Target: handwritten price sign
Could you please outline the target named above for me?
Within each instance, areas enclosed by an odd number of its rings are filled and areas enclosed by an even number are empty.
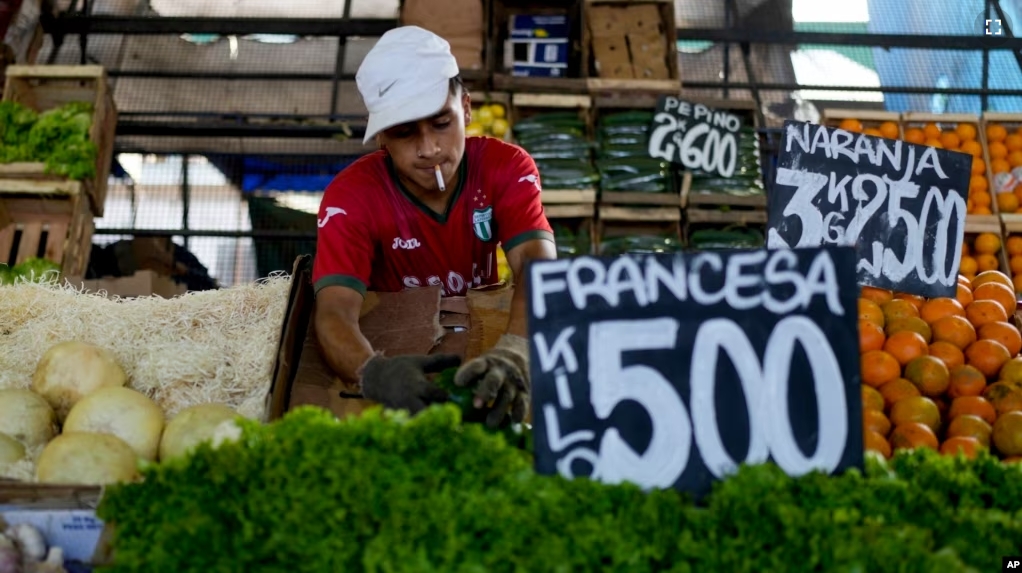
[[[802,122],[786,121],[775,185],[768,195],[768,248],[800,248],[835,245],[856,247],[858,253],[857,276],[858,284],[902,291],[927,297],[954,297],[965,225],[966,205],[972,158],[966,154],[855,133]]]
[[[649,157],[666,160],[682,166],[686,169],[706,172],[728,178],[733,176],[737,166],[738,156],[738,136],[743,123],[739,117],[730,113],[712,109],[704,105],[689,102],[670,96],[660,96],[650,131],[648,150]]]

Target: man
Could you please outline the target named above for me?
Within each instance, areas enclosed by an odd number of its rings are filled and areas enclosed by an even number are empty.
[[[460,82],[458,66],[445,40],[421,28],[407,25],[385,33],[364,59],[355,80],[369,113],[364,143],[375,138],[381,149],[362,157],[340,173],[326,189],[320,208],[317,250],[313,271],[316,294],[315,328],[327,362],[340,377],[359,386],[365,398],[392,408],[417,412],[432,402],[443,401],[447,395],[428,380],[427,374],[461,364],[458,357],[446,355],[389,357],[375,351],[358,329],[360,309],[366,290],[385,292],[432,285],[441,286],[443,296],[463,296],[469,288],[497,283],[496,245],[501,243],[516,281],[507,330],[493,349],[460,367],[454,383],[475,389],[475,407],[493,404],[486,417],[490,426],[523,419],[527,412],[530,388],[526,328],[526,296],[522,270],[527,259],[556,259],[555,241],[540,200],[539,174],[532,158],[523,149],[492,138],[465,136],[465,125],[471,122],[470,96]]]

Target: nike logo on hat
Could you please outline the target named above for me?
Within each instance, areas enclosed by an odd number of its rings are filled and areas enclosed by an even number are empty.
[[[396,84],[397,80],[396,80],[392,82],[387,86],[379,90],[379,97],[382,97]]]

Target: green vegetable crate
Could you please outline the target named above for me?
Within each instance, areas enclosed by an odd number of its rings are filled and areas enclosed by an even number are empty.
[[[540,173],[544,209],[552,224],[563,231],[559,237],[559,251],[562,256],[573,256],[592,252],[595,229],[596,202],[601,175],[594,162],[594,149],[591,117],[592,99],[588,95],[536,93],[515,93],[511,100],[510,119],[515,142],[530,152]]]
[[[112,164],[117,112],[107,81],[106,71],[102,66],[89,65],[85,66],[9,66],[6,70],[6,83],[0,108],[0,194],[51,196],[86,195],[84,202],[95,216],[102,217],[107,191],[107,182]],[[20,130],[16,129],[19,122],[25,127]],[[65,211],[76,211],[73,206]]]

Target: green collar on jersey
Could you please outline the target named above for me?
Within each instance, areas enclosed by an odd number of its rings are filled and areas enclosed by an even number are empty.
[[[459,171],[458,183],[456,187],[453,191],[453,195],[444,213],[440,214],[430,208],[409,191],[403,184],[398,175],[389,154],[386,158],[386,164],[392,180],[404,196],[412,202],[414,206],[439,223],[445,224],[453,207],[458,200],[464,186],[467,175],[467,168],[468,154],[466,149],[458,169]]]

